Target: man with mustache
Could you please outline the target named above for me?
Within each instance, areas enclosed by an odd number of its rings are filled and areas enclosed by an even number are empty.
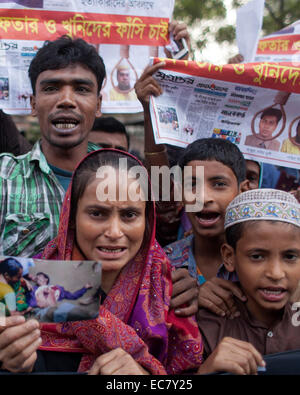
[[[29,68],[29,76],[31,81],[33,93],[31,99],[32,115],[38,118],[40,128],[41,138],[27,154],[15,157],[10,154],[4,154],[0,156],[0,197],[1,201],[0,218],[0,254],[14,256],[33,256],[41,252],[46,244],[57,234],[59,219],[59,214],[65,192],[71,179],[73,171],[76,165],[88,152],[100,148],[96,145],[88,142],[88,137],[96,116],[100,116],[101,100],[100,92],[105,73],[105,67],[101,58],[93,46],[80,39],[74,39],[64,36],[54,41],[48,42],[38,51]]]

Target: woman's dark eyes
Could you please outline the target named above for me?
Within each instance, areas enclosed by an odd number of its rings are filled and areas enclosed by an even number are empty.
[[[126,220],[136,218],[138,215],[138,213],[134,211],[130,211],[126,212],[120,213],[120,217]],[[90,210],[89,215],[96,218],[104,218],[110,215],[106,213],[101,211],[91,211]]]
[[[132,211],[129,211],[122,214],[122,216],[126,219],[131,219],[136,218],[138,214],[136,212]]]
[[[103,216],[103,213],[99,211],[91,211],[89,214],[94,217],[98,217]]]

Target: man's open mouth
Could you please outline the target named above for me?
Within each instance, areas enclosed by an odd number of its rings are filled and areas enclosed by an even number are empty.
[[[79,123],[79,121],[75,119],[68,119],[63,118],[59,119],[56,119],[52,121],[52,123],[56,129],[63,131],[67,131],[75,128]]]

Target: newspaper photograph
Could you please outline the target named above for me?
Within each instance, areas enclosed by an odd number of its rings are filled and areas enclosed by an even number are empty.
[[[26,319],[34,318],[41,322],[58,322],[88,320],[96,318],[99,311],[101,288],[101,263],[94,261],[55,261],[35,259],[20,257],[1,257],[0,264],[0,320],[4,320],[6,316],[17,315],[23,315]]]

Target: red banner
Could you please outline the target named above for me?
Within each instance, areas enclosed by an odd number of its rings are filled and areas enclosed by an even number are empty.
[[[68,35],[72,37],[82,38],[91,43],[116,44],[150,45],[155,46],[164,46],[169,42],[168,25],[168,18],[145,17],[88,13],[65,12],[32,10],[10,9],[0,9],[0,39],[32,40],[39,41],[52,40],[62,35]]]
[[[282,36],[273,37],[260,40],[258,46],[257,54],[294,54],[300,52],[300,35],[280,35]]]

